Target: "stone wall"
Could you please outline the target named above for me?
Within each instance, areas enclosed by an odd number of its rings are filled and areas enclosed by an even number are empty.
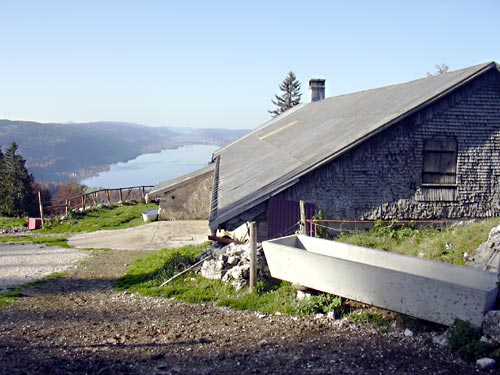
[[[328,219],[414,219],[484,217],[500,215],[500,80],[498,72],[492,71],[475,80],[457,91],[379,133],[338,158],[303,177],[300,182],[280,194],[282,199],[299,200],[315,203]],[[451,140],[457,141],[457,186],[439,187],[422,185],[422,157],[424,140]]]
[[[160,219],[165,220],[207,220],[209,215],[211,191],[212,191],[213,175],[210,173],[192,179],[186,183],[171,189],[163,193],[160,198]]]

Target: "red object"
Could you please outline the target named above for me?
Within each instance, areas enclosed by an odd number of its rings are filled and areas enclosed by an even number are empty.
[[[40,218],[29,218],[28,223],[28,229],[30,230],[34,230],[42,228],[42,219]]]

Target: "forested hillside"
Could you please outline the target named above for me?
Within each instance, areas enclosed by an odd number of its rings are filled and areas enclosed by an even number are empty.
[[[38,181],[63,182],[71,178],[79,179],[105,169],[111,164],[132,159],[144,153],[161,151],[163,149],[172,148],[192,144],[209,144],[222,146],[246,133],[247,130],[213,129],[171,129],[164,127],[149,127],[132,123],[110,122],[78,123],[74,124],[42,123],[23,121],[0,120],[0,147],[5,148],[13,142],[17,143],[20,151],[26,160],[26,166]]]

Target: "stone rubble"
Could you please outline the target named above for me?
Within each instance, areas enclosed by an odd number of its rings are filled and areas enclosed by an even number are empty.
[[[212,256],[214,257],[205,261],[198,272],[201,276],[211,279],[218,279],[230,284],[238,291],[249,284],[250,266],[250,247],[249,243],[241,244],[232,243],[221,248],[215,244],[200,255],[199,260]],[[257,278],[261,279],[270,278],[270,273],[263,252],[262,247],[258,245],[257,250]]]
[[[449,345],[449,332],[448,330],[443,333],[444,334],[434,336],[432,339],[432,342],[437,345],[444,347],[448,347]]]
[[[481,358],[476,361],[476,365],[477,365],[479,369],[483,370],[487,370],[495,368],[496,364],[496,362],[494,359],[490,358]]]
[[[483,332],[486,337],[494,340],[495,341],[500,343],[500,310],[490,310],[485,316],[483,323]]]
[[[488,240],[480,245],[476,251],[474,255],[471,256],[465,252],[464,257],[467,265],[476,268],[488,270],[494,272],[499,272],[500,252],[500,225],[491,229],[489,235]]]

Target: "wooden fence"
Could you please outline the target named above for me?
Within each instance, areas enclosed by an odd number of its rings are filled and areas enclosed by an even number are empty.
[[[43,210],[55,214],[63,214],[68,217],[68,213],[74,210],[83,210],[105,204],[109,205],[118,204],[125,202],[137,201],[145,202],[146,194],[154,185],[146,185],[140,186],[97,190],[86,193],[67,199],[64,204],[47,206]]]

